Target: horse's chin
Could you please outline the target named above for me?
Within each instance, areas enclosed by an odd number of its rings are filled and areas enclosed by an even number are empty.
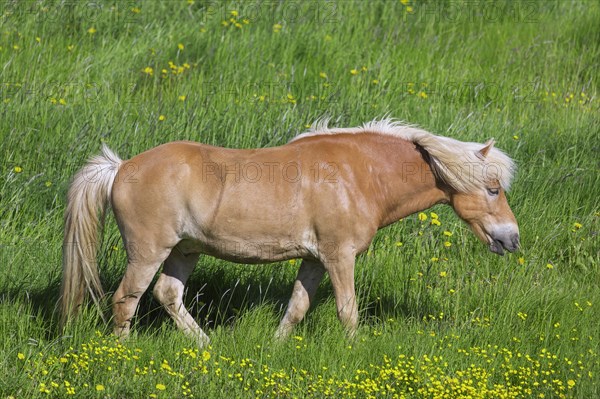
[[[515,252],[519,247],[519,239],[518,234],[514,235],[508,239],[500,238],[495,238],[486,233],[487,243],[490,251],[499,255],[502,256],[505,254],[505,250],[511,252]]]
[[[503,256],[505,253],[504,249],[505,249],[500,241],[495,239],[482,228],[477,225],[471,225],[472,229],[475,234],[480,241],[488,246],[489,250],[494,253],[498,255]]]
[[[502,256],[505,254],[504,249],[502,245],[499,241],[492,239],[490,240],[489,247],[490,251],[499,255]]]

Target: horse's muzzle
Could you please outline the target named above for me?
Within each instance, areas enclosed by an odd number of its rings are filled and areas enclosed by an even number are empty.
[[[504,250],[511,252],[515,252],[519,248],[520,244],[519,233],[514,233],[508,236],[495,237],[491,237],[491,240],[489,244],[489,250],[499,255],[504,255]]]

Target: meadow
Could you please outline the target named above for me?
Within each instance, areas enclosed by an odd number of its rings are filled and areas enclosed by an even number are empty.
[[[359,1],[98,1],[0,1],[0,398],[78,397],[83,398],[303,398],[600,398],[600,239],[600,77],[600,3],[593,1],[433,1],[415,0]],[[338,322],[330,282],[324,279],[314,306],[289,340],[277,343],[272,337],[287,303],[299,264],[296,260],[267,265],[239,265],[203,256],[188,284],[185,302],[212,340],[209,347],[201,348],[180,333],[149,291],[141,300],[131,338],[120,343],[91,304],[64,332],[58,325],[57,302],[61,276],[63,217],[68,186],[74,173],[106,143],[124,159],[162,143],[184,139],[222,146],[246,148],[282,145],[325,115],[333,126],[353,126],[386,115],[413,123],[437,134],[480,143],[492,137],[519,165],[508,199],[521,228],[521,251],[501,257],[491,254],[448,207],[438,206],[383,229],[357,261],[356,282],[361,324],[355,338],[349,339]],[[99,257],[102,284],[109,294],[117,288],[127,260],[113,216],[108,216]]]

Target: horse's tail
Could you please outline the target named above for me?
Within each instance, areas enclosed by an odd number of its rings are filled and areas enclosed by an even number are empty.
[[[69,188],[65,218],[65,227],[63,247],[63,270],[60,299],[61,325],[65,325],[69,319],[76,315],[84,299],[86,288],[93,300],[100,310],[100,300],[104,295],[99,276],[96,255],[99,245],[99,231],[102,226],[106,209],[110,201],[112,186],[122,161],[119,157],[104,144],[102,154],[94,157],[76,174]]]

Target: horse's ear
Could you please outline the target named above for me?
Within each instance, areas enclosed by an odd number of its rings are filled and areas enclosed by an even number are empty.
[[[493,138],[492,138],[487,141],[482,149],[478,151],[476,155],[481,159],[483,159],[487,156],[489,152],[493,147],[495,142]]]

